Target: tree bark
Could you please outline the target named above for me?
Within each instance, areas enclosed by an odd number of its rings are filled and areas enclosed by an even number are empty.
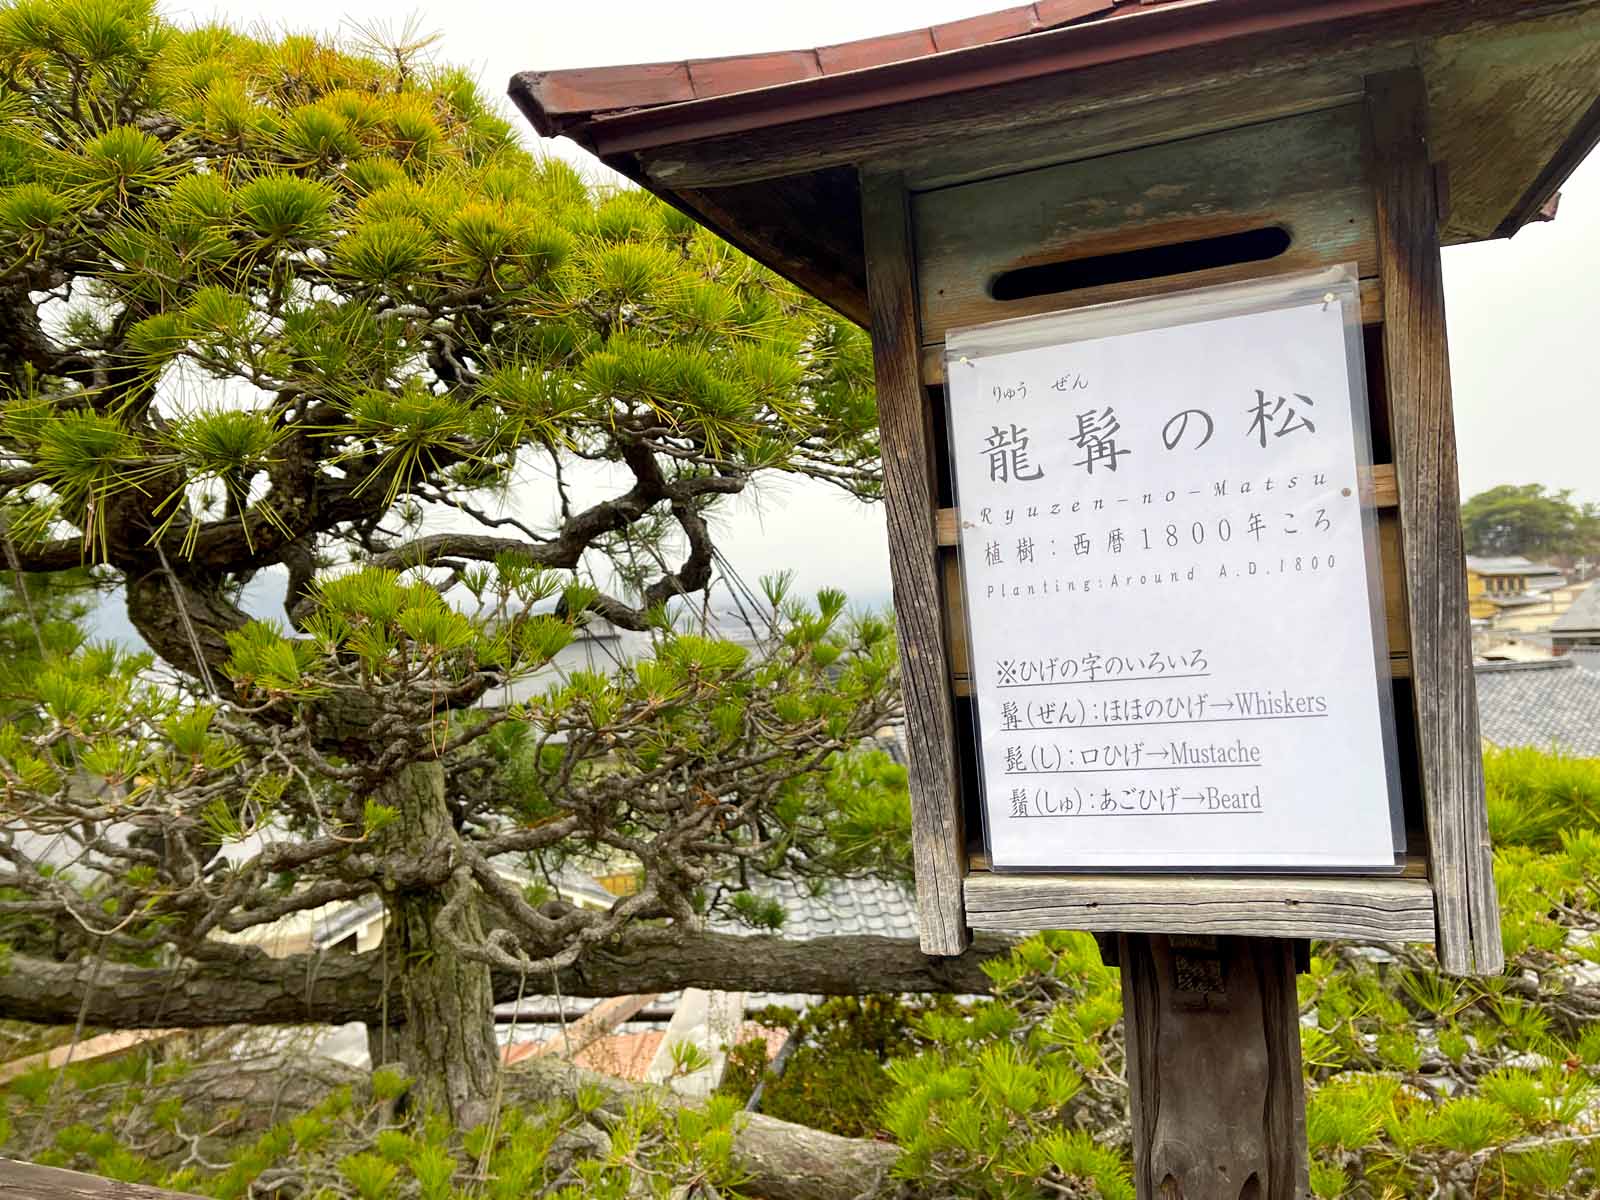
[[[197,1195],[108,1179],[92,1175],[0,1158],[0,1200],[201,1200]]]
[[[390,890],[385,897],[389,919],[384,938],[391,963],[399,965],[400,1021],[388,1030],[394,1060],[404,1065],[413,1080],[412,1104],[447,1112],[458,1129],[471,1128],[489,1119],[499,1059],[493,1019],[494,991],[489,967],[461,955],[454,938],[472,944],[484,941],[476,887],[464,870],[440,888]],[[400,819],[385,833],[385,840],[426,854],[459,842],[446,801],[443,765],[428,760],[404,768],[380,787],[375,799],[398,810]],[[454,910],[448,937],[443,919],[447,906]]]
[[[56,962],[14,953],[0,962],[0,1017],[44,1024],[73,1024],[82,1009],[87,1025],[116,1028],[194,1028],[226,1024],[377,1023],[384,1019],[385,966],[382,953],[271,957],[256,953],[235,961],[182,961],[166,967],[144,967],[106,962],[97,969],[92,961]],[[837,936],[803,940],[649,927],[637,930],[618,945],[597,947],[578,964],[556,975],[562,997],[598,997],[699,987],[718,990],[848,995],[888,992],[986,994],[993,990],[981,964],[1006,953],[1013,942],[997,935],[979,935],[968,951],[954,958],[930,958],[912,940],[867,936]],[[405,1011],[397,986],[405,964],[389,959],[389,1021]],[[518,976],[495,972],[492,991],[497,1002],[518,997]],[[525,998],[546,993],[543,980],[529,980]]]
[[[901,1152],[892,1144],[865,1139],[846,1138],[757,1114],[744,1114],[734,1119],[733,1160],[748,1177],[741,1191],[766,1200],[869,1200],[898,1194],[889,1172]],[[606,1075],[585,1071],[555,1059],[530,1059],[506,1073],[506,1100],[532,1106],[570,1097],[578,1086],[587,1085],[605,1097],[600,1110],[613,1118],[621,1115],[642,1090]],[[668,1092],[651,1092],[663,1105],[676,1108],[693,1106]]]
[[[218,588],[205,589],[178,575],[169,576],[164,568],[141,574],[129,572],[125,574],[126,604],[129,621],[155,652],[176,669],[198,680],[209,675],[211,689],[224,696],[232,696],[232,685],[222,668],[230,656],[226,635],[244,626],[250,618]],[[187,625],[175,602],[174,582],[188,618]],[[205,666],[196,660],[197,645]]]

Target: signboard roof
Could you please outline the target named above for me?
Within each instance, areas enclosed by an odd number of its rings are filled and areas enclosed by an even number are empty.
[[[1545,212],[1560,184],[1600,137],[1600,0],[1044,0],[967,20],[835,46],[726,58],[518,74],[510,94],[542,134],[569,136],[624,173],[856,320],[865,319],[865,263],[860,238],[855,166],[904,170],[913,189],[995,172],[1066,160],[1359,100],[1363,76],[1420,61],[1429,81],[1433,158],[1448,165],[1450,208],[1443,239],[1447,244],[1508,235]]]
[[[1148,13],[1153,6],[1186,2],[1178,0],[1043,0],[956,21],[816,48],[634,65],[523,73],[517,82],[533,103],[528,115],[543,136],[574,132],[592,119],[634,110],[698,101],[891,66],[907,67],[931,56],[966,50],[1073,24],[1079,30],[1112,17]],[[842,98],[848,88],[835,87],[836,111],[850,103]],[[745,127],[754,123],[754,105],[744,101]],[[872,88],[878,80],[851,80],[853,84]],[[1215,0],[1186,0],[1190,6],[1212,4]],[[930,82],[922,94],[931,94],[942,85]]]
[[[642,129],[674,129],[670,140],[750,129],[804,116],[849,112],[1048,73],[1353,16],[1422,7],[1435,0],[1320,0],[1310,3],[1210,0],[1042,0],[951,22],[815,48],[621,66],[521,73],[512,90],[541,135],[564,135],[614,151],[628,148],[616,132],[626,126],[641,145],[660,144],[661,138],[646,141]],[[735,96],[726,104],[663,112],[645,111]],[[1078,51],[1070,60],[1055,57],[1068,48]],[[996,47],[1027,36],[1027,45]]]

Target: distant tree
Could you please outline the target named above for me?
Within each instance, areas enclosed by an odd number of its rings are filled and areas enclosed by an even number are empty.
[[[491,1004],[526,991],[636,992],[696,985],[783,991],[981,989],[972,960],[930,965],[910,943],[801,944],[704,932],[708,909],[780,923],[747,893],[762,876],[894,869],[892,779],[880,774],[840,819],[840,758],[897,709],[897,660],[886,620],[851,616],[837,592],[798,604],[776,580],[751,620],[762,636],[751,651],[696,623],[717,564],[712,516],[765,472],[803,474],[872,497],[880,483],[866,335],[645,193],[593,190],[566,164],[530,155],[463,73],[431,68],[418,42],[345,52],[307,37],[252,38],[218,27],[175,29],[145,0],[0,1],[0,538],[30,580],[91,563],[124,587],[129,620],[180,683],[153,687],[134,661],[56,646],[16,698],[33,720],[0,724],[0,918],[53,927],[52,955],[10,954],[0,979],[8,1015],[128,1026],[365,1019],[417,1079],[417,1098],[470,1126],[488,1112],[498,1063]],[[239,940],[276,920],[375,895],[389,913],[384,955],[269,960]],[[611,675],[579,672],[522,704],[505,687],[548,664],[590,613],[655,638],[653,657]],[[637,863],[637,891],[599,911],[569,905],[551,885],[565,863],[622,855]],[[282,622],[252,622],[241,590],[268,569],[288,581]],[[537,883],[507,882],[509,856]]]
[[[1600,504],[1573,502],[1570,488],[1552,492],[1540,484],[1500,485],[1470,497],[1462,506],[1463,536],[1468,553],[1484,555],[1521,555],[1536,559],[1554,556],[1575,557],[1600,550]]]

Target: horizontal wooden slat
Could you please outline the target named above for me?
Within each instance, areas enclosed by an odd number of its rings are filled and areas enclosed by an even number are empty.
[[[1359,281],[1362,324],[1369,325],[1380,323],[1382,319],[1382,291],[1380,280],[1363,278]],[[944,345],[942,341],[936,344],[923,346],[921,350],[922,377],[929,386],[943,385],[945,379],[944,356]],[[1087,306],[1088,302],[1075,299],[1071,294],[1058,297],[1060,311],[1069,311],[1075,308]],[[1177,282],[1182,282],[1182,277],[1178,277]]]
[[[1408,851],[1398,877],[1392,872],[1363,871],[1341,872],[1342,877],[1428,879],[1428,871],[1425,839],[1418,830],[1413,837],[1408,837]],[[968,859],[968,872],[988,872],[993,869],[989,854],[983,848],[969,848]]]
[[[1174,72],[1171,67],[1151,72],[1142,87],[1123,64],[1091,86],[1079,72],[906,105],[640,150],[640,169],[655,184],[677,187],[716,187],[795,176],[824,168],[859,163],[902,172],[913,191],[924,191],[1012,172],[1080,160],[1361,101],[1363,77],[1377,67],[1409,62],[1415,51],[1411,46],[1378,52],[1322,53],[1322,63],[1285,70],[1276,60],[1253,61],[1247,70]]]
[[[1352,106],[925,193],[913,199],[923,345],[942,344],[947,330],[1000,319],[1172,291],[1175,277],[1170,275],[1007,301],[993,300],[989,289],[996,276],[1015,269],[1152,248],[1272,226],[1283,227],[1293,240],[1287,250],[1273,259],[1189,272],[1181,277],[1194,286],[1261,277],[1264,272],[1301,270],[1354,261],[1362,278],[1377,276],[1372,199],[1361,178],[1361,108]]]
[[[999,874],[972,871],[963,883],[967,920],[974,930],[1027,933],[1042,930],[1081,930],[1093,932],[1150,932],[1351,939],[1369,942],[1433,942],[1434,932],[1433,890],[1426,878],[1258,876],[1213,878],[1184,875],[1087,875]]]
[[[924,144],[919,158],[915,151],[905,152],[907,183],[918,192],[991,177],[1001,173],[1088,159],[1360,102],[1359,71],[1348,57],[1341,65],[1326,69],[1311,68],[1286,79],[1275,75],[1236,80],[1229,86],[1102,108],[1061,123],[1016,125],[1000,128],[981,138],[951,138],[932,155]],[[1081,87],[1071,89],[1082,100],[1088,100]]]

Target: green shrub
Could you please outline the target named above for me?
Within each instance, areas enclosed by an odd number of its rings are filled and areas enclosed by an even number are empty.
[[[1405,945],[1373,957],[1338,944],[1318,943],[1299,983],[1313,1194],[1373,1200],[1432,1194],[1439,1179],[1457,1180],[1463,1196],[1588,1198],[1600,1193],[1600,1147],[1581,1139],[1600,1078],[1600,1034],[1568,991],[1571,970],[1600,960],[1600,783],[1600,763],[1520,748],[1487,752],[1486,767],[1497,825],[1496,874],[1508,962],[1505,974],[1485,979],[1447,978],[1427,948]],[[1049,935],[1022,943],[1007,961],[990,964],[995,999],[920,1019],[917,1030],[932,1044],[888,1064],[896,1090],[885,1099],[883,1122],[905,1149],[899,1174],[963,1195],[1009,1198],[1050,1194],[1056,1168],[1043,1150],[1048,1135],[1072,1124],[1095,1133],[1091,1143],[1124,1171],[1127,1165],[1117,975],[1101,966],[1092,942],[1080,935]],[[1076,1195],[1118,1195],[1117,1170],[1072,1183]]]
[[[760,1109],[764,1114],[845,1136],[872,1137],[884,1133],[881,1110],[894,1085],[886,1067],[890,1059],[911,1055],[931,1044],[919,1031],[919,1022],[933,1012],[957,1013],[959,1005],[949,996],[917,1000],[891,995],[834,997],[811,1007],[802,1016],[789,1009],[770,1008],[753,1011],[748,1017],[768,1027],[786,1029],[795,1044],[780,1075],[769,1069],[764,1041],[748,1041],[731,1048],[720,1091],[745,1103],[759,1081],[764,1082]]]
[[[1103,966],[1094,940],[1083,934],[1041,934],[1021,943],[1008,959],[987,964],[996,995],[961,1012],[931,1012],[919,1020],[918,1029],[933,1045],[915,1056],[895,1060],[887,1069],[896,1089],[885,1105],[884,1122],[905,1151],[895,1173],[967,1196],[1011,1200],[1037,1196],[1048,1186],[1075,1196],[1133,1197],[1126,1147],[1063,1131],[1075,1125],[1112,1133],[1121,1122],[1101,1087],[1085,1088],[1086,1075],[1103,1082],[1121,1077],[1121,1054],[1108,1035],[1121,1013],[1117,973]],[[1123,1096],[1112,1092],[1117,1109]]]
[[[1556,850],[1563,830],[1600,827],[1600,760],[1526,747],[1505,748],[1489,747],[1484,753],[1484,771],[1491,838],[1498,849],[1516,845]]]

